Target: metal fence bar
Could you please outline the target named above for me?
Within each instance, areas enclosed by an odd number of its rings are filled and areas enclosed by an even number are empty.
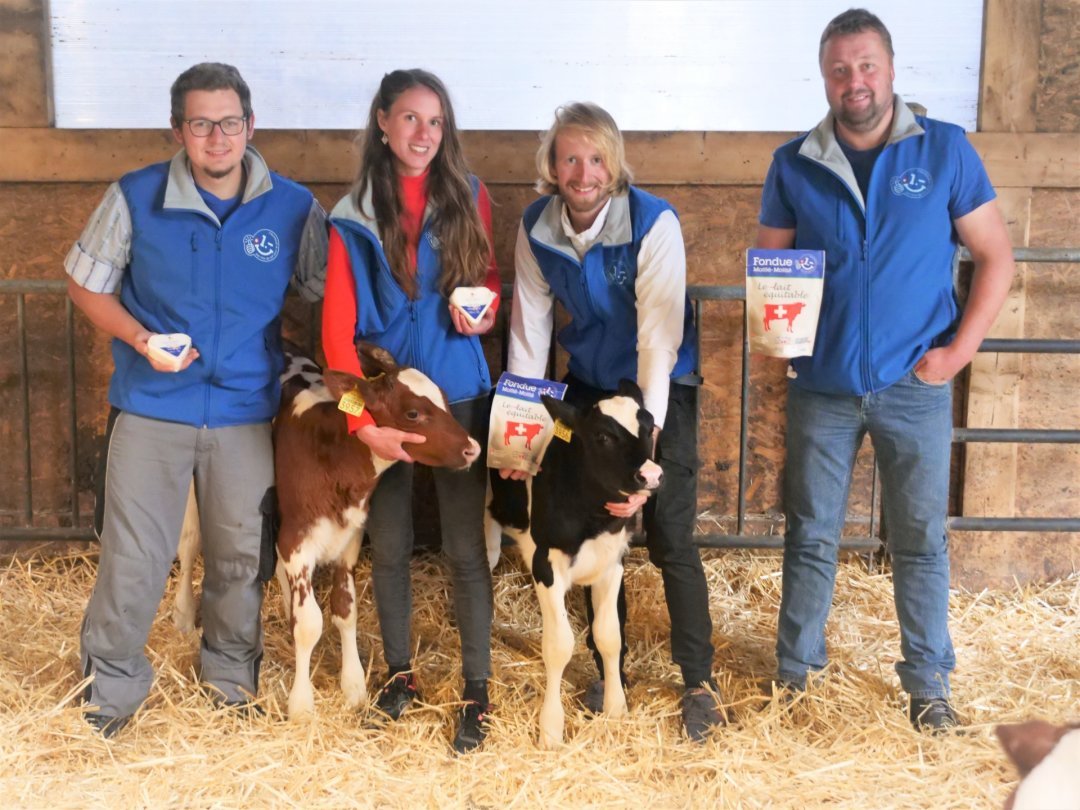
[[[953,428],[953,441],[965,443],[1054,443],[1075,444],[1080,443],[1080,430],[1024,429],[1001,428],[997,429],[987,428]]]
[[[24,520],[28,527],[33,525],[32,458],[30,439],[30,407],[28,361],[25,308],[25,293],[19,292],[16,297],[18,340],[17,344],[20,372],[20,389],[22,397],[23,458],[24,476]]]
[[[71,509],[71,526],[78,526],[80,522],[78,480],[78,433],[75,360],[74,355],[74,334],[73,303],[69,296],[65,301],[65,324],[69,413],[69,466]]]
[[[78,483],[77,413],[73,310],[70,300],[66,302],[67,383],[69,388],[71,445],[69,454],[72,528],[34,527],[28,348],[27,344],[25,295],[65,293],[66,280],[0,280],[0,294],[14,294],[16,298],[25,481],[23,489],[23,527],[0,527],[0,540],[33,539],[45,540],[92,539],[92,528],[79,526],[80,519]],[[736,534],[709,534],[696,536],[695,541],[705,548],[782,548],[782,535],[745,535],[749,421],[749,343],[743,329],[740,398],[740,426]],[[947,520],[950,529],[965,531],[1021,531],[1080,532],[1080,518],[1010,518],[951,516]],[[1080,443],[1080,430],[1043,430],[955,428],[952,435],[955,442]],[[985,339],[979,349],[983,352],[1080,354],[1080,340],[1008,339]],[[743,285],[690,285],[687,289],[699,325],[702,320],[703,301],[741,301],[745,311],[745,289]],[[871,482],[871,510],[868,536],[842,538],[841,550],[872,551],[880,547],[878,503],[879,476],[875,465]],[[1080,263],[1080,248],[1043,249],[1014,248],[1015,261],[1031,263]],[[512,301],[512,285],[503,285],[503,301]],[[970,254],[961,247],[956,261],[970,261]],[[509,327],[505,307],[501,314],[505,335]],[[701,333],[698,329],[699,357]],[[502,354],[505,367],[506,345]]]
[[[1008,353],[1050,353],[1071,354],[1080,353],[1080,340],[1036,339],[998,339],[985,339],[979,347],[979,352]]]
[[[964,531],[1022,531],[1045,532],[1080,532],[1080,518],[977,517],[952,516],[947,519],[947,528]]]

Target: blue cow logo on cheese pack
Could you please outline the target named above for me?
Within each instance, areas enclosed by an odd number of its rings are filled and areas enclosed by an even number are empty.
[[[929,172],[920,168],[910,168],[898,176],[891,179],[890,184],[891,190],[895,195],[913,198],[920,198],[926,196],[933,187],[933,180]]]
[[[817,268],[817,263],[813,254],[807,253],[796,258],[794,266],[797,272],[809,275],[814,274]]]
[[[277,234],[269,229],[260,229],[253,234],[244,235],[243,242],[245,253],[263,262],[271,262],[280,254],[280,243]]]

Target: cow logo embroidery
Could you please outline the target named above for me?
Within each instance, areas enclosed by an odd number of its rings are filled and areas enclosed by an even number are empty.
[[[604,270],[605,276],[610,284],[620,286],[626,286],[629,280],[629,270],[625,263],[620,259],[616,259],[612,264],[605,266]]]
[[[787,321],[787,332],[792,332],[794,321],[804,308],[805,302],[793,302],[784,304],[764,304],[764,327],[765,331],[771,331],[770,323],[775,320],[783,320]]]
[[[441,242],[438,236],[433,232],[429,231],[427,234],[427,240],[430,246],[433,251],[439,251],[441,246]]]
[[[932,190],[933,181],[929,172],[920,168],[910,168],[898,176],[891,179],[890,185],[892,191],[895,195],[918,199],[925,196]]]
[[[245,235],[243,239],[244,250],[247,255],[253,257],[262,262],[270,262],[277,258],[280,252],[280,244],[278,236],[273,230],[263,228],[253,234]]]

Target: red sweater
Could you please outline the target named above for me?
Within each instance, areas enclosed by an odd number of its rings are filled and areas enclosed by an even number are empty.
[[[347,249],[336,228],[330,228],[327,272],[322,320],[322,343],[328,368],[345,371],[363,377],[362,371],[354,343],[357,320],[356,286]],[[410,274],[415,272],[418,241],[422,230],[424,212],[428,201],[426,172],[418,177],[399,176],[403,207],[401,225],[405,235]],[[493,245],[490,198],[485,186],[481,182],[477,199],[477,209],[490,241]],[[484,285],[497,295],[490,308],[496,313],[500,301],[501,283],[492,249]],[[360,427],[375,422],[366,410],[358,417],[347,414],[348,430],[354,434]]]

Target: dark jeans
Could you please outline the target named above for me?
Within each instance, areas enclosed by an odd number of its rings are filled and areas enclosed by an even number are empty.
[[[672,659],[681,669],[685,685],[689,687],[711,682],[714,649],[711,642],[712,626],[709,610],[707,585],[699,553],[692,540],[696,517],[698,455],[697,428],[697,386],[672,383],[665,425],[659,436],[656,459],[664,473],[664,483],[643,507],[643,520],[650,561],[660,569],[671,626]],[[599,390],[568,374],[566,401],[582,409],[612,393]],[[624,671],[626,648],[625,620],[626,614],[625,589],[622,585],[617,599],[622,641],[619,670]],[[587,644],[601,673],[602,662],[593,640],[591,626],[593,616],[590,589],[586,588],[586,608],[589,621]]]
[[[491,576],[487,561],[483,521],[488,471],[482,455],[467,472],[434,468],[433,475],[439,508],[442,547],[450,572],[455,613],[462,647],[462,669],[465,680],[485,680],[490,677],[490,643],[493,606]],[[366,532],[371,542],[373,587],[387,666],[407,669],[411,663],[411,631],[412,607],[410,570],[413,547],[412,499],[412,464],[397,463],[382,476],[372,497]],[[488,400],[487,396],[451,404],[451,413],[484,448],[487,440]]]

